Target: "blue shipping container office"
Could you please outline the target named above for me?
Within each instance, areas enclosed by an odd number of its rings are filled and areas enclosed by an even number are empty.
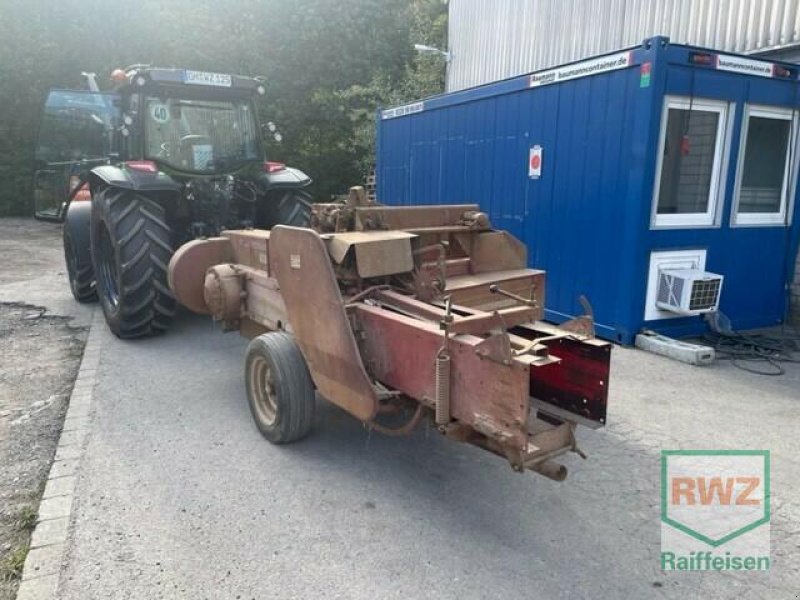
[[[799,66],[673,44],[659,36],[638,47],[378,112],[377,155],[377,197],[386,204],[479,203],[496,228],[507,229],[528,244],[530,265],[547,270],[546,319],[559,322],[583,313],[577,298],[585,293],[594,309],[598,335],[629,345],[643,327],[676,336],[700,333],[707,327],[701,316],[678,316],[655,307],[657,269],[693,267],[724,275],[720,306],[737,330],[773,325],[784,320],[798,239],[798,225],[792,214],[797,195],[798,109],[800,102]],[[540,160],[538,173],[530,164],[537,153]]]

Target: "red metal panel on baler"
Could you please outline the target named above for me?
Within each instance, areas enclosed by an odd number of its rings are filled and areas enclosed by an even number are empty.
[[[605,424],[607,404],[611,345],[593,345],[567,338],[544,341],[552,355],[562,359],[559,363],[530,368],[530,395],[539,400],[599,424]]]
[[[472,336],[458,336],[450,340],[449,351],[452,360],[451,409],[453,418],[471,426],[492,425],[507,436],[507,442],[523,453],[527,448],[527,421],[529,412],[524,365],[513,363],[508,365],[485,359],[475,352],[475,344],[481,340]],[[444,343],[444,333],[433,323],[414,319],[376,307],[359,304],[356,309],[360,326],[364,334],[362,338],[362,350],[368,370],[376,379],[418,400],[432,404],[435,400],[435,359]]]

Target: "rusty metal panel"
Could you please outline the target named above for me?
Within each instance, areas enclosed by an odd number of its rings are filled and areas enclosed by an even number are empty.
[[[420,206],[412,207],[378,206],[361,207],[355,208],[357,229],[364,229],[376,228],[373,226],[381,223],[384,228],[393,229],[411,229],[423,227],[427,228],[458,225],[466,213],[480,212],[479,206],[475,204],[459,204],[456,205]]]
[[[270,271],[278,281],[295,338],[307,362],[313,379],[321,395],[363,421],[370,421],[377,413],[377,396],[365,371],[342,299],[326,246],[318,234],[311,229],[277,226],[271,230]]]
[[[276,280],[269,276],[262,270],[249,272],[245,283],[246,297],[245,301],[247,317],[256,322],[266,326],[272,330],[282,330],[293,331],[288,321],[288,314],[284,300]]]
[[[183,245],[173,254],[168,267],[168,285],[175,295],[178,302],[198,314],[210,314],[204,299],[204,286],[206,271],[212,266],[231,261],[233,257],[233,251],[229,240],[224,237],[194,240]]]
[[[270,235],[270,231],[254,229],[256,230],[232,230],[223,233],[224,236],[228,237],[231,241],[235,262],[256,269],[260,269],[269,272],[269,266],[268,251]]]
[[[379,290],[374,295],[374,300],[396,308],[407,313],[423,319],[439,322],[445,316],[445,309],[413,297],[389,290]]]
[[[474,236],[470,253],[472,270],[473,273],[480,273],[492,271],[527,268],[527,249],[522,242],[504,231],[489,231],[480,233]]]
[[[451,390],[450,409],[453,417],[485,434],[491,434],[501,441],[520,451],[526,451],[527,445],[529,367],[513,360],[510,366],[484,359],[475,350],[482,339],[474,336],[458,336],[451,339],[449,345],[451,360]],[[435,372],[434,359],[444,343],[444,335],[435,323],[422,321],[391,312],[378,307],[359,304],[355,310],[358,322],[364,333],[363,344],[365,361],[371,374],[384,383],[430,405],[435,400]]]
[[[449,329],[450,333],[457,334],[484,335],[495,329],[508,329],[521,324],[530,322],[534,320],[534,309],[526,306],[505,309],[485,314],[478,314],[455,318]]]
[[[524,323],[531,323],[535,320],[536,308],[525,306],[517,306],[500,310],[496,312],[486,312],[470,309],[464,306],[455,305],[449,330],[453,334],[483,335],[498,329],[508,329]],[[388,290],[380,290],[374,294],[373,299],[380,306],[384,306],[401,311],[405,314],[436,323],[442,322],[446,315],[446,309],[440,306],[421,301],[412,297]]]
[[[447,279],[446,293],[450,294],[454,304],[490,311],[518,305],[515,301],[500,295],[491,293],[489,289],[491,284],[496,284],[504,290],[526,298],[532,298],[536,303],[533,317],[537,320],[542,318],[544,303],[544,287],[545,275],[543,271],[531,269],[516,269],[510,270],[452,277]]]
[[[401,231],[372,231],[368,232],[348,232],[325,235],[325,242],[332,257],[338,263],[342,262],[350,249],[355,247],[355,253],[357,272],[362,278],[366,278],[410,272],[414,266],[411,243],[416,235]]]

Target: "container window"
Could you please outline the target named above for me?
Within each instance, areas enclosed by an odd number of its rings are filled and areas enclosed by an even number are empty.
[[[676,227],[708,226],[715,223],[722,167],[722,157],[727,125],[727,103],[673,97],[667,99],[661,127],[660,149],[654,198],[654,225]]]
[[[790,150],[796,137],[796,123],[790,110],[775,108],[747,106],[743,122],[733,219],[735,225],[781,225],[786,223],[790,176],[794,153]]]

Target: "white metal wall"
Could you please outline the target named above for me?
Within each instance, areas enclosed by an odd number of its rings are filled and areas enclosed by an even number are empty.
[[[786,49],[800,44],[800,0],[449,0],[449,48],[453,57],[448,66],[448,91],[466,88],[637,44],[647,37],[666,34],[673,41],[741,53],[757,53],[773,51],[784,60],[800,59],[800,54]]]

